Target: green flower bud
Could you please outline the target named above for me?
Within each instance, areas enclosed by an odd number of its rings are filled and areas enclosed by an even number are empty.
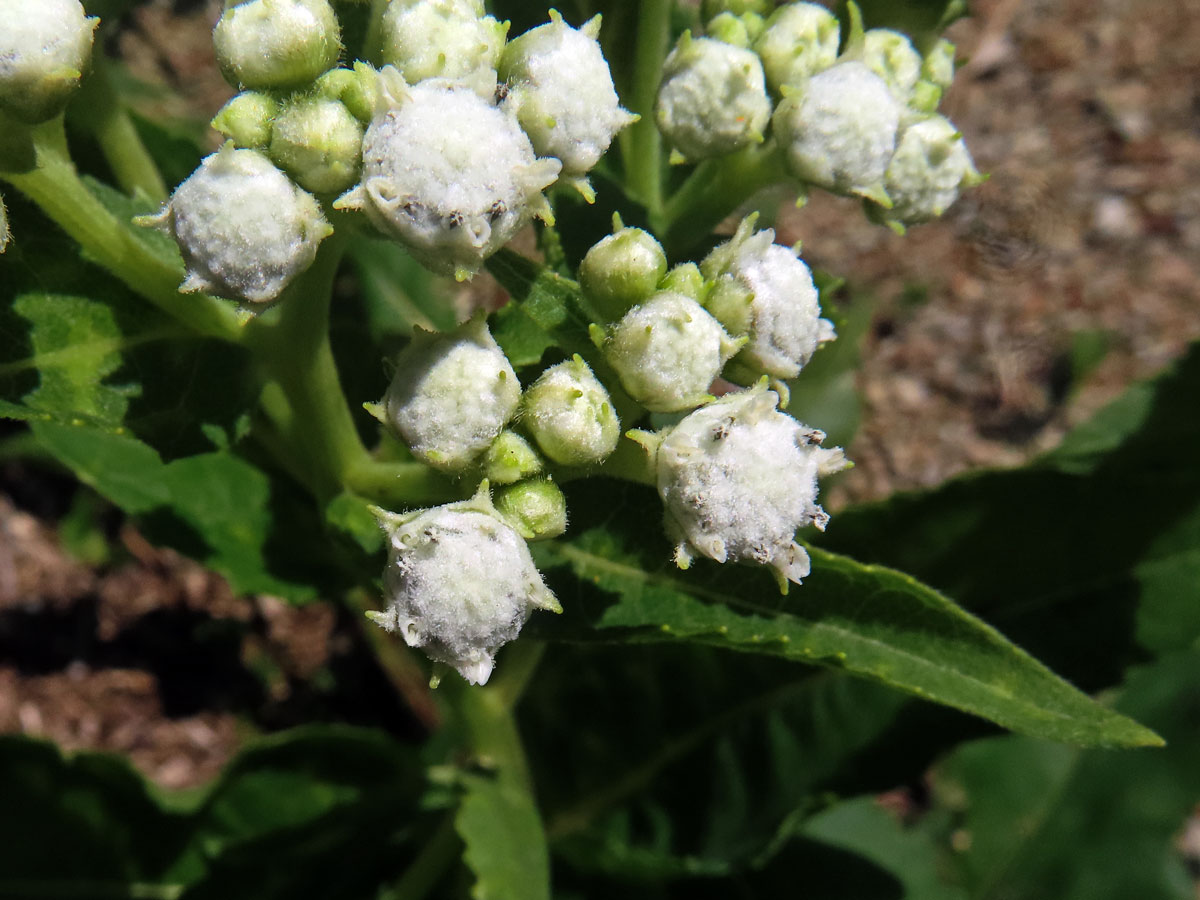
[[[523,481],[499,488],[494,492],[493,501],[497,511],[505,522],[527,541],[552,539],[564,534],[567,524],[567,513],[566,500],[560,488],[548,478]]]
[[[705,306],[731,334],[748,335],[749,340],[732,363],[727,375],[741,381],[752,381],[764,374],[776,379],[795,378],[812,357],[819,345],[836,337],[832,323],[820,317],[819,295],[808,266],[800,260],[793,249],[773,243],[775,235],[773,229],[754,232],[755,215],[742,222],[733,238],[713,250],[700,266],[705,276],[715,283]]]
[[[838,20],[826,9],[814,3],[798,2],[778,8],[767,20],[765,28],[754,44],[754,50],[760,56],[770,90],[778,97],[783,86],[798,86],[807,78],[834,65],[837,59],[840,36]]]
[[[723,13],[729,13],[735,16],[741,16],[747,13],[751,13],[763,16],[767,15],[771,8],[772,4],[769,0],[703,0],[701,7],[701,15],[704,22],[710,22]]]
[[[657,125],[678,154],[689,160],[700,160],[728,154],[761,141],[771,113],[761,62],[752,51],[709,38],[692,38],[686,31],[665,61],[655,109]]]
[[[401,437],[416,457],[449,473],[463,470],[488,449],[518,408],[521,388],[511,365],[491,335],[483,316],[478,316],[451,333],[441,334],[418,332],[396,360],[396,372],[382,404],[387,424]]]
[[[560,363],[547,369],[526,391],[522,406],[522,423],[548,458],[563,465],[584,466],[599,464],[613,452],[620,437],[620,425],[607,391],[580,356],[575,356],[573,360]]]
[[[801,87],[791,89],[777,108],[772,121],[775,132],[784,148],[786,163],[796,177],[836,192],[857,194],[887,203],[883,185],[883,177],[895,147],[902,109],[884,80],[860,62],[851,61],[838,64],[813,76]]]
[[[377,228],[401,240],[421,263],[436,272],[468,278],[535,215],[552,220],[548,204],[541,191],[555,181],[562,165],[554,158],[536,158],[532,145],[511,113],[488,102],[465,86],[434,78],[408,88],[395,68],[387,67],[380,73],[381,107],[364,136],[362,182],[335,202],[334,207],[362,209]]]
[[[723,12],[706,24],[705,29],[705,35],[711,38],[736,47],[749,48],[752,41],[746,22],[740,17],[728,12]]]
[[[233,97],[224,105],[211,122],[212,127],[231,141],[239,148],[266,149],[271,139],[272,121],[280,109],[278,101],[268,94],[256,92],[241,92]]]
[[[87,17],[79,0],[4,0],[0,5],[0,111],[32,125],[47,120],[61,112],[90,65],[93,35],[99,19]]]
[[[776,394],[761,384],[753,389],[730,394],[690,414],[663,435],[645,435],[639,441],[652,450],[668,536],[678,542],[674,560],[682,568],[688,568],[696,553],[719,562],[746,561],[771,566],[782,589],[808,575],[811,566],[806,551],[793,540],[798,528],[811,524],[823,529],[829,517],[817,503],[817,476],[835,473],[848,465],[840,448],[822,449],[823,434],[778,411]]]
[[[482,4],[469,0],[392,0],[385,9],[381,23],[382,58],[384,63],[395,66],[410,85],[431,78],[446,79],[467,85],[482,97],[490,99],[495,94],[497,80],[496,69],[509,25],[483,15]]]
[[[270,157],[304,188],[317,194],[341,193],[358,180],[363,127],[341,101],[316,98],[296,99],[285,105],[274,121],[269,148]]]
[[[542,459],[525,438],[510,430],[503,430],[488,448],[483,460],[484,476],[490,483],[504,485],[514,483],[542,473],[544,467]]]
[[[886,82],[896,98],[906,103],[921,75],[923,60],[907,36],[899,32],[888,29],[871,29],[864,33],[859,57],[863,63]]]
[[[703,276],[699,267],[692,262],[677,264],[661,279],[658,290],[682,294],[704,305],[705,298],[710,288]]]
[[[625,227],[602,239],[587,252],[579,268],[580,284],[585,294],[601,314],[612,320],[618,319],[631,307],[653,294],[667,270],[667,260],[663,248],[653,236],[639,228]]]
[[[224,76],[231,84],[254,90],[297,87],[310,83],[327,70],[336,65],[341,48],[338,21],[328,0],[248,0],[225,10],[214,29],[213,38],[218,63]]]
[[[956,48],[954,44],[944,38],[939,40],[924,58],[921,69],[921,78],[939,87],[944,91],[949,88],[953,80],[956,64]]]
[[[156,216],[137,218],[135,223],[158,227],[176,239],[188,271],[180,291],[205,291],[228,298],[260,303],[275,299],[289,282],[311,265],[320,242],[332,232],[316,200],[294,184],[259,151],[226,147],[203,160],[199,168],[177,188],[164,209]]]
[[[525,540],[502,519],[489,498],[485,481],[473,499],[401,515],[379,511],[375,512],[387,536],[389,552],[383,580],[387,609],[367,616],[386,630],[399,633],[409,646],[422,648],[430,658],[453,667],[469,682],[482,685],[490,678],[497,650],[516,636],[534,608],[561,613],[561,607],[536,570]]]
[[[886,173],[885,187],[893,205],[889,210],[879,210],[877,214],[885,220],[905,225],[921,223],[939,217],[957,198],[962,188],[979,183],[982,179],[975,167],[961,135],[950,121],[941,116],[935,116],[910,126],[905,130]]]
[[[564,174],[590,201],[594,195],[583,176],[595,166],[618,132],[638,118],[620,107],[608,64],[597,40],[601,23],[598,15],[577,30],[566,24],[558,14],[551,10],[551,22],[532,29],[509,43],[501,57],[500,76],[509,86],[509,103],[515,107],[518,118],[538,154],[561,160]]]
[[[324,73],[316,82],[314,94],[322,98],[341,101],[354,117],[364,124],[369,124],[379,103],[378,72],[366,63],[357,60],[351,68],[337,68]]]
[[[746,341],[731,341],[718,321],[694,300],[681,294],[662,292],[653,296],[645,303],[630,310],[605,336],[602,347],[606,359],[617,373],[626,392],[649,410],[656,412],[674,412],[695,407],[711,399],[709,388],[726,362]]]

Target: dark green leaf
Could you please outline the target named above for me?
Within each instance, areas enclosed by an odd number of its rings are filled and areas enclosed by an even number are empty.
[[[567,353],[578,353],[589,357],[594,351],[588,336],[588,325],[595,319],[587,314],[582,306],[582,296],[576,283],[510,251],[502,250],[489,260],[488,269],[511,295],[512,301],[496,314],[492,328],[494,336],[514,366],[518,368],[538,363],[549,348],[558,347]]]
[[[989,627],[933,590],[902,573],[819,550],[813,552],[813,573],[802,587],[781,597],[764,570],[702,563],[687,572],[675,571],[667,562],[669,550],[651,518],[642,514],[586,529],[574,539],[539,545],[539,561],[544,569],[565,568],[574,579],[555,586],[564,607],[574,606],[591,626],[640,641],[687,641],[835,667],[983,717],[1013,730],[1079,744],[1135,746],[1159,742],[1151,732],[1095,703]],[[642,510],[653,508],[654,496],[644,489],[623,498],[620,505]],[[614,509],[616,492],[610,488],[591,502]],[[587,503],[574,502],[572,508],[587,509]]]
[[[357,237],[349,244],[348,255],[357,272],[370,333],[378,340],[397,335],[408,336],[418,327],[428,331],[449,331],[456,324],[456,309],[445,281],[432,275],[394,241]]]
[[[471,896],[478,900],[550,900],[549,860],[541,821],[529,793],[505,779],[464,774],[462,778],[464,792],[455,821],[456,828],[465,845],[463,860],[476,877]]]

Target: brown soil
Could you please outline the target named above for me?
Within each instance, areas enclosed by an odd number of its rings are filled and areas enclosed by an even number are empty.
[[[1016,464],[1057,443],[1062,434],[1135,379],[1159,370],[1200,333],[1200,17],[1187,14],[1191,0],[976,0],[975,17],[955,25],[951,36],[970,59],[943,108],[965,133],[980,168],[993,176],[939,221],[900,237],[865,222],[857,204],[820,194],[780,222],[781,239],[802,239],[810,263],[848,278],[853,294],[873,295],[878,305],[860,376],[864,425],[849,451],[858,466],[831,491],[832,506],[932,484],[972,467]],[[235,598],[220,579],[170,552],[152,548],[129,526],[113,524],[116,561],[89,568],[62,550],[53,525],[64,511],[31,500],[38,475],[10,462],[1,468],[0,524],[0,731],[48,736],[68,748],[99,748],[125,753],[144,773],[167,787],[193,786],[212,778],[248,733],[317,717],[355,719],[355,703],[392,703],[397,732],[417,727],[381,674],[350,661],[368,658],[357,623],[324,603],[296,609],[270,597]],[[163,1],[136,10],[119,46],[139,76],[168,82],[184,99],[163,101],[162,116],[215,111],[230,92],[213,67],[207,31],[220,4],[180,17]],[[1071,349],[1080,334],[1105,334],[1109,352],[1081,385],[1071,378]],[[368,697],[353,699],[336,683],[345,682]],[[46,490],[69,496],[69,489],[51,482]],[[190,650],[175,655],[171,640]]]

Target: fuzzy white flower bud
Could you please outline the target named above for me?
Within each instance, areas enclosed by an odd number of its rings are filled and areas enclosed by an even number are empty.
[[[507,44],[500,62],[500,77],[508,84],[510,100],[538,155],[554,157],[562,162],[564,177],[572,179],[586,198],[593,196],[583,176],[593,168],[608,148],[615,134],[638,118],[620,107],[609,68],[597,39],[601,21],[598,15],[579,29],[571,28],[552,10],[550,23],[534,28]]]
[[[775,235],[772,229],[755,232],[753,228],[756,217],[752,216],[742,222],[732,240],[715,248],[700,265],[705,277],[714,282],[706,306],[731,334],[749,334],[749,341],[732,363],[744,375],[737,380],[752,380],[763,374],[778,379],[794,378],[809,361],[821,343],[835,338],[832,322],[820,317],[819,296],[809,268],[792,249],[773,243]]]
[[[732,341],[717,320],[694,300],[682,294],[661,291],[641,305],[635,307],[610,329],[601,343],[605,358],[616,372],[627,393],[650,411],[673,412],[692,408],[710,399],[709,388],[726,362],[746,341]],[[599,340],[602,333],[598,329],[592,335]]]
[[[949,88],[953,80],[956,63],[956,46],[951,42],[943,38],[938,41],[925,57],[922,64],[921,77],[945,91]]]
[[[923,59],[906,35],[890,29],[870,29],[864,33],[859,54],[860,60],[887,83],[893,94],[900,102],[907,103],[921,75]]]
[[[560,612],[562,608],[545,585],[534,564],[525,540],[499,517],[489,498],[485,482],[474,499],[403,515],[377,512],[388,539],[389,557],[384,573],[385,611],[368,614],[371,619],[389,631],[398,632],[409,646],[422,648],[430,658],[455,668],[469,683],[486,684],[493,669],[495,652],[517,636],[534,608]]]
[[[383,402],[385,421],[420,459],[440,469],[453,472],[462,470],[486,450],[518,408],[521,387],[508,359],[492,337],[482,316],[478,316],[453,332],[442,334],[419,332],[397,358],[394,376]]]
[[[344,191],[357,181],[360,165],[363,127],[341,101],[316,97],[305,97],[288,102],[273,120],[268,153],[272,159],[304,188],[314,193],[327,195]]]
[[[772,124],[785,150],[787,164],[796,177],[836,192],[858,194],[887,202],[883,189],[883,177],[895,146],[902,108],[885,81],[860,62],[850,61],[838,64],[812,77],[801,87],[792,89],[776,109]]]
[[[754,49],[761,58],[767,82],[772,92],[778,96],[783,85],[792,86],[800,84],[809,77],[834,65],[837,59],[840,33],[837,18],[825,8],[814,3],[796,2],[780,7],[767,20],[765,29],[754,44]]]
[[[136,219],[137,224],[156,226],[176,239],[188,271],[180,288],[181,292],[204,291],[232,299],[260,302],[274,300],[294,277],[307,269],[315,257],[320,242],[332,231],[315,199],[293,183],[260,152],[228,146],[204,159],[198,169],[177,188],[160,215]]]
[[[762,386],[728,395],[688,415],[661,438],[656,454],[657,488],[663,500],[667,534],[677,541],[676,563],[685,569],[697,553],[719,562],[750,561],[771,566],[783,590],[789,582],[799,583],[810,571],[809,557],[793,539],[797,528],[812,524],[822,529],[829,518],[817,503],[817,475],[834,473],[848,466],[840,448],[826,449],[819,446],[825,436],[777,410],[777,395]],[[657,441],[657,436],[646,435],[642,442],[652,449]]]
[[[497,80],[496,68],[509,26],[483,14],[482,4],[471,0],[390,0],[381,19],[382,60],[399,70],[410,85],[434,77],[465,84],[485,99],[495,94]]]
[[[905,130],[887,171],[885,185],[887,193],[893,204],[889,210],[880,211],[884,219],[905,224],[916,224],[938,218],[957,198],[962,188],[979,183],[982,179],[975,167],[961,135],[950,121],[941,116],[935,116],[912,125]]]
[[[361,208],[377,227],[403,241],[418,260],[435,272],[468,278],[535,215],[550,219],[549,207],[541,191],[555,181],[562,165],[554,158],[536,158],[532,145],[512,113],[485,100],[463,85],[434,78],[408,88],[394,68],[386,67],[380,74],[382,108],[364,135],[362,183],[336,201],[335,208]]]
[[[613,452],[620,437],[620,425],[607,391],[580,356],[575,356],[573,360],[563,362],[547,369],[527,390],[522,405],[522,422],[547,458],[564,465],[583,466],[599,464]]]
[[[256,90],[297,87],[313,81],[321,74],[336,65],[341,48],[338,20],[328,0],[248,0],[225,10],[214,29],[213,41],[218,63],[225,78],[233,85]]]
[[[733,46],[711,38],[693,38],[686,32],[665,61],[655,109],[657,125],[677,153],[689,160],[699,160],[728,154],[761,141],[771,114],[771,103],[767,94],[762,65],[757,55],[747,49]]]
[[[100,19],[87,17],[79,0],[1,0],[0,5],[0,110],[28,123],[38,123],[49,119],[61,112],[90,64],[94,30]]]

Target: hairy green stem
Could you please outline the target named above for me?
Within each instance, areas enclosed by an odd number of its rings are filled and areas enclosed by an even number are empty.
[[[653,218],[662,208],[663,157],[661,136],[655,122],[654,107],[664,61],[669,48],[671,3],[667,0],[642,0],[639,7],[632,92],[629,102],[632,111],[640,115],[641,119],[629,128],[630,138],[623,148],[629,148],[625,158],[626,181],[632,195],[642,202]]]
[[[781,157],[772,140],[729,155],[702,162],[665,205],[661,217],[653,223],[669,257],[676,258],[684,255],[712,233],[713,229],[741,206],[759,189],[788,180]]]
[[[242,327],[232,305],[201,294],[180,295],[178,287],[184,276],[180,259],[164,259],[134,233],[131,224],[110,212],[87,188],[70,160],[61,117],[28,129],[34,165],[25,171],[0,171],[0,175],[39,206],[43,212],[77,242],[89,256],[124,282],[130,289],[197,334],[237,342],[242,336]],[[0,129],[10,124],[0,121]]]
[[[119,186],[130,195],[141,194],[151,201],[162,203],[168,198],[168,191],[156,164],[146,148],[127,110],[114,89],[112,82],[112,64],[101,54],[96,54],[91,75],[83,83],[80,94],[73,107],[75,117],[95,136]]]

